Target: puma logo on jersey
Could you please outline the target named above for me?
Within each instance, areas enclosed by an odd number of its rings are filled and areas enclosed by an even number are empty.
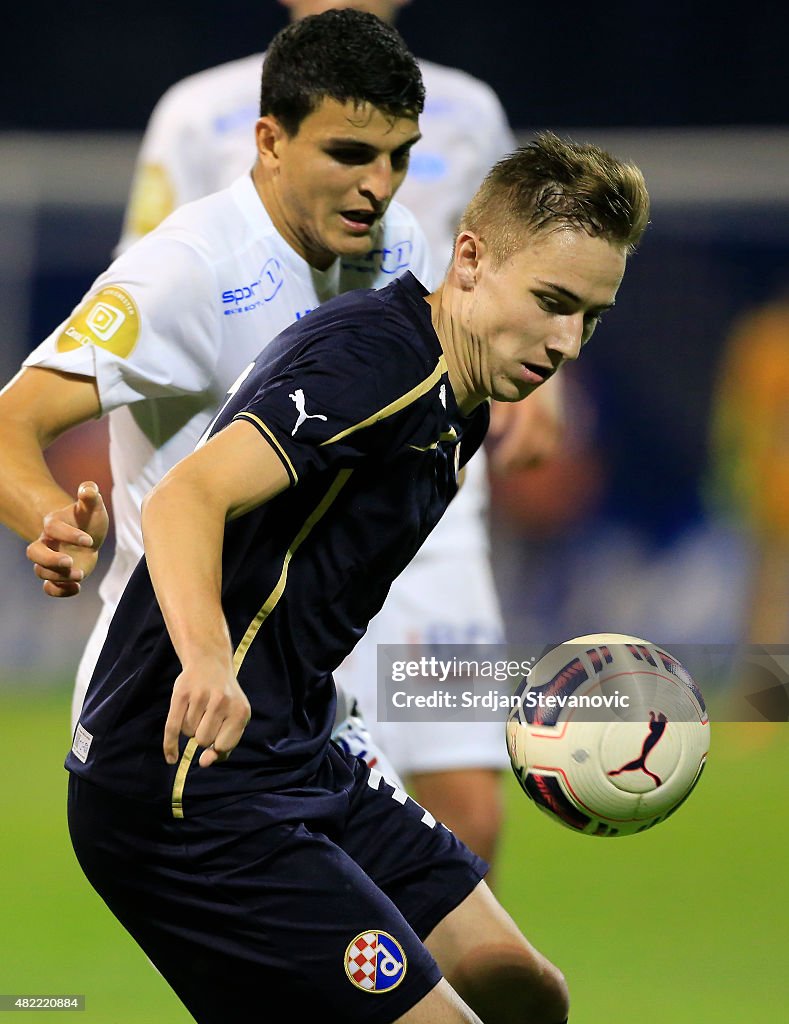
[[[298,389],[293,393],[289,394],[289,398],[293,401],[296,406],[298,413],[297,420],[290,436],[294,436],[299,428],[307,419],[314,418],[320,419],[326,422],[327,418],[324,414],[308,414],[305,409],[305,397],[302,389]]]

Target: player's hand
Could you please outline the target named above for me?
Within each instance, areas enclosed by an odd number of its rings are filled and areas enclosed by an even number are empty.
[[[79,485],[76,502],[44,516],[41,535],[27,547],[27,556],[34,564],[34,573],[44,581],[43,590],[48,596],[57,597],[73,596],[79,593],[82,580],[92,572],[97,562],[99,550],[106,537],[109,526],[109,517],[97,484],[89,480]]]
[[[543,399],[543,393],[539,390],[522,401],[516,403],[492,402],[491,407],[491,422],[489,436],[493,443],[489,453],[489,463],[494,473],[503,474],[536,466],[557,455],[561,448],[565,432],[564,417],[558,403]]]
[[[183,670],[176,680],[164,732],[164,756],[168,764],[176,764],[179,758],[179,734],[195,739],[199,746],[204,748],[199,760],[200,766],[205,768],[217,762],[226,760],[237,745],[251,716],[249,701],[237,681],[231,667],[219,665],[212,667],[203,662],[199,668]]]

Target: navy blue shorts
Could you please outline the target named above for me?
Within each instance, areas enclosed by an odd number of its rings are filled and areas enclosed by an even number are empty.
[[[488,867],[417,804],[352,757],[353,785],[320,802],[320,818],[310,819],[308,802],[293,797],[302,819],[272,823],[265,793],[178,820],[139,802],[120,797],[72,774],[69,787],[69,825],[75,852],[89,880],[201,1024],[266,1018],[283,1004],[320,1019],[389,1023],[405,1013],[436,985],[442,974],[421,940],[476,887]]]

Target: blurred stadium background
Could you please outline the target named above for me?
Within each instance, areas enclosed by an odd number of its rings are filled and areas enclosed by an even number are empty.
[[[557,640],[604,629],[633,633],[663,644],[729,644],[742,639],[752,558],[746,520],[712,500],[710,421],[726,340],[740,315],[772,299],[789,281],[789,132],[779,26],[759,5],[732,5],[712,18],[690,5],[606,4],[577,20],[528,5],[502,5],[485,18],[474,2],[415,1],[398,24],[417,54],[466,69],[493,84],[523,139],[540,127],[602,144],[643,167],[653,200],[652,226],[630,268],[617,308],[570,377],[570,436],[565,454],[550,466],[493,483],[491,518],[496,571],[512,640]],[[777,1018],[789,995],[782,963],[787,944],[786,826],[787,724],[715,724],[710,765],[691,802],[664,827],[618,843],[571,835],[542,817],[512,784],[498,890],[529,936],[566,970],[574,997],[574,1019],[590,1024],[734,1022]],[[6,40],[12,44],[0,67],[5,105],[0,124],[0,379],[10,379],[25,354],[66,315],[106,262],[117,239],[139,136],[152,106],[167,85],[192,71],[260,49],[286,19],[276,2],[138,3],[122,14],[108,4],[36,5],[35,17],[18,9],[8,16]],[[0,994],[86,993],[85,1020],[102,1024],[188,1020],[184,1011],[88,887],[74,861],[65,831],[63,758],[68,744],[68,708],[73,671],[97,608],[95,577],[78,601],[50,602],[37,591],[19,540],[0,531],[0,716],[4,739],[0,860],[4,910],[0,957]],[[52,450],[52,463],[65,485],[93,474],[108,486],[102,424]]]

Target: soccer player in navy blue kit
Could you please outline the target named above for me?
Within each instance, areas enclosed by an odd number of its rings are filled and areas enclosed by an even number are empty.
[[[495,165],[464,214],[447,278],[431,295],[411,274],[382,290],[351,293],[327,303],[282,333],[238,379],[203,443],[164,477],[144,503],[145,556],[128,583],[94,673],[69,757],[69,821],[74,849],[90,881],[200,1022],[215,1023],[278,1016],[284,1006],[331,1021],[560,1023],[568,1013],[567,987],[559,971],[527,941],[482,881],[487,866],[410,798],[330,742],[335,700],[332,672],[361,636],[398,573],[408,563],[456,493],[465,463],[482,442],[488,423],[488,399],[518,402],[578,354],[615,298],[627,260],[648,222],[648,199],[642,175],[596,147],[577,145],[547,134]]]

